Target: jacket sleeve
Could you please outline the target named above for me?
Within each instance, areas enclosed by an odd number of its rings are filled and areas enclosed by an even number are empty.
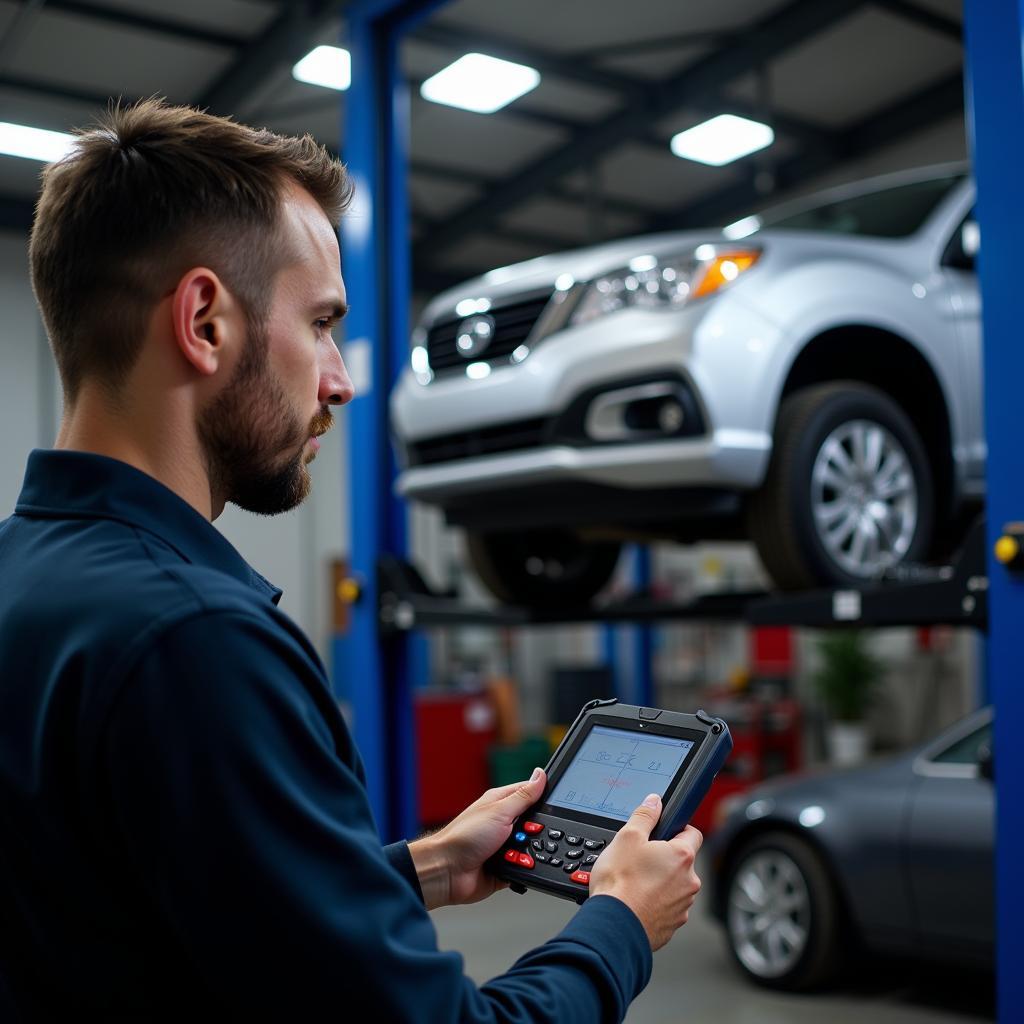
[[[423,905],[407,848],[383,850],[355,766],[356,754],[319,671],[297,642],[256,615],[239,612],[204,613],[171,627],[134,663],[111,702],[100,748],[115,841],[141,873],[141,885],[211,990],[236,1011],[289,1013],[345,1005],[355,991],[380,1020],[407,1022],[618,1022],[650,976],[651,954],[640,922],[624,904],[610,897],[591,898],[558,936],[523,956],[507,973],[478,988],[464,976],[461,956],[438,950],[433,924]]]
[[[405,878],[422,902],[423,894],[413,860],[406,841],[402,840],[383,847],[383,852],[390,866]]]

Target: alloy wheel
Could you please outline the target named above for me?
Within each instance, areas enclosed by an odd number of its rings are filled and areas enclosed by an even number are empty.
[[[728,929],[735,954],[750,974],[766,979],[777,978],[793,970],[805,952],[811,927],[811,900],[807,884],[798,866],[783,851],[761,850],[742,863],[733,877],[728,896]]]
[[[868,420],[853,420],[842,424],[827,436],[815,458],[811,478],[813,519],[820,542],[835,563],[852,576],[870,580],[904,559],[913,540],[918,520],[918,486],[908,454],[898,439],[881,424]]]

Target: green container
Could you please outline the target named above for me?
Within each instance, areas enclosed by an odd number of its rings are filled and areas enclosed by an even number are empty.
[[[497,787],[528,780],[536,766],[546,766],[552,750],[544,737],[527,737],[517,746],[498,746],[490,748],[489,755],[490,783],[492,787]]]

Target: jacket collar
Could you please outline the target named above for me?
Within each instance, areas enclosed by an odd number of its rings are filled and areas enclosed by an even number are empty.
[[[119,460],[96,454],[64,450],[35,450],[30,454],[22,490],[15,509],[15,515],[40,518],[110,519],[131,525],[153,534],[169,545],[187,562],[212,567],[228,574],[266,595],[276,604],[283,593],[252,568],[218,530],[189,504],[155,478]]]

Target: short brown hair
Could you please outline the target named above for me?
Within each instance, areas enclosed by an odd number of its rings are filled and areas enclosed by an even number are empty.
[[[256,129],[188,107],[174,106],[156,98],[129,105],[116,105],[78,136],[71,155],[44,168],[30,244],[32,283],[56,358],[67,401],[73,402],[85,376],[95,376],[115,393],[133,366],[154,305],[191,266],[206,265],[217,272],[243,305],[251,322],[259,322],[267,312],[273,278],[286,261],[278,236],[281,189],[291,179],[312,194],[336,228],[353,192],[344,166],[308,135],[298,139]]]

